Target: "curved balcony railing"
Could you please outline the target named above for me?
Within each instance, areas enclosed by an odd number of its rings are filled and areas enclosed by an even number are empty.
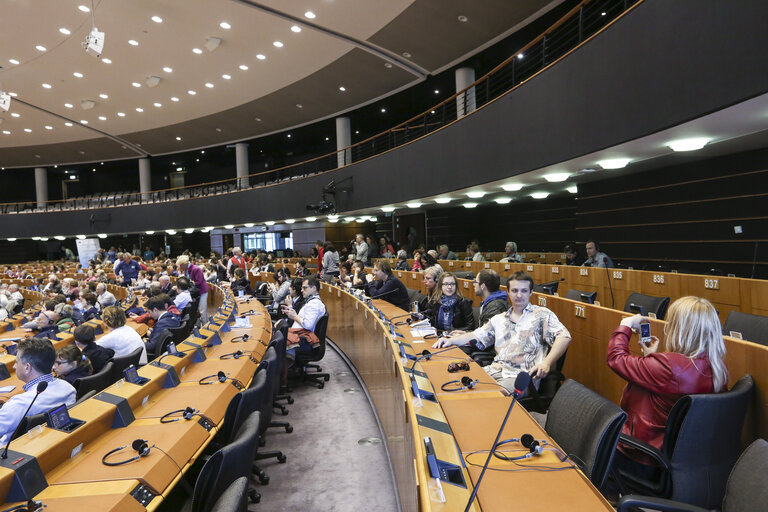
[[[224,194],[262,187],[333,171],[347,165],[367,159],[410,143],[454,122],[508,93],[558,61],[614,22],[644,0],[583,0],[545,31],[468,87],[418,115],[389,129],[341,150],[288,166],[250,174],[246,177],[237,177],[188,186],[143,192],[106,193],[90,197],[48,201],[39,207],[36,201],[0,203],[0,214],[11,214],[75,210],[155,203]]]

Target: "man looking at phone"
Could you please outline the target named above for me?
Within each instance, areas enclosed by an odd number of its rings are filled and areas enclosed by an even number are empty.
[[[305,300],[299,314],[290,306],[283,305],[281,309],[284,315],[293,323],[288,330],[286,355],[293,361],[297,352],[311,352],[313,348],[319,345],[320,341],[314,332],[317,322],[327,312],[326,308],[318,294],[320,284],[317,278],[311,277],[302,280],[302,295]]]
[[[478,348],[482,350],[494,346],[497,355],[491,365],[484,367],[486,372],[510,392],[514,391],[514,382],[520,371],[527,371],[534,379],[534,385],[538,387],[538,382],[548,374],[551,368],[566,351],[571,339],[570,333],[553,312],[545,307],[532,305],[530,299],[534,284],[532,277],[524,272],[516,272],[507,279],[508,294],[512,307],[506,312],[495,315],[486,323],[473,331],[449,338],[440,338],[432,347],[437,348],[453,345],[462,346],[476,340]],[[547,353],[546,346],[550,347]]]

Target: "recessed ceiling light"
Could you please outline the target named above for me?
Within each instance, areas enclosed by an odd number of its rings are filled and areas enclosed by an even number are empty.
[[[11,116],[15,118],[19,118],[20,116],[21,115],[15,112],[13,112],[12,114],[11,112]]]
[[[214,86],[215,85],[209,82],[208,82],[204,84],[205,86],[205,87],[209,88],[213,88]]]
[[[317,218],[315,217],[308,217],[304,219],[309,222],[313,222],[317,220]]]
[[[549,192],[533,192],[535,193],[531,193],[530,196],[531,197],[535,199],[543,199],[549,196]]]
[[[500,205],[507,204],[512,201],[513,198],[505,196],[501,196],[494,199],[495,202]]]
[[[476,199],[482,198],[486,193],[487,192],[481,191],[472,191],[472,192],[465,193],[469,198]]]
[[[169,229],[165,231],[167,232],[166,233],[170,235],[175,235],[177,232],[175,230]]]
[[[12,97],[17,97],[18,95],[17,93],[10,91],[8,91],[8,94]]]
[[[139,43],[135,40],[132,39],[127,42],[132,46],[138,46]]]
[[[431,114],[433,115],[436,114],[435,110],[431,110]]]
[[[151,17],[152,21],[153,21],[156,23],[162,23],[163,21],[163,19],[159,16],[156,15]]]
[[[459,21],[462,22],[467,22],[468,20],[467,16],[463,15],[459,15],[458,18]]]
[[[174,138],[178,141],[180,141],[183,139],[179,136],[178,136]]]
[[[409,208],[415,209],[413,208],[419,208],[423,204],[419,202],[412,202],[405,205]]]
[[[601,11],[601,16],[606,16],[607,13],[603,11],[602,13]]]
[[[239,69],[244,70],[242,71],[248,70],[248,66],[243,64],[242,63],[239,67]]]
[[[281,48],[285,45],[280,41],[274,41],[272,45],[278,48]]]
[[[109,96],[108,95],[104,93],[100,93],[99,96],[100,98],[104,99],[108,99]]]
[[[545,180],[549,182],[561,182],[565,181],[570,177],[570,173],[564,172],[558,173],[551,173],[544,176]]]
[[[12,59],[14,58],[10,59],[9,58],[9,62],[12,64],[17,65],[19,64],[19,61],[16,59]]]
[[[223,79],[227,80],[231,79],[231,76],[227,74],[223,74],[222,77]]]
[[[265,225],[270,226],[274,225],[276,223],[273,221],[267,221],[266,220]]]
[[[137,82],[132,82],[132,86],[137,88],[141,87],[141,84]]]
[[[295,223],[295,219],[287,219],[286,218],[285,223],[290,224]]]
[[[435,93],[436,95],[440,93],[439,89],[435,89],[434,91],[434,95]]]
[[[295,25],[291,26],[291,31],[295,32],[293,33],[298,33],[302,31],[301,27],[297,26],[298,25]]]
[[[173,69],[167,66],[162,68],[164,72],[169,73],[170,73],[174,70]]]
[[[708,144],[713,139],[706,137],[699,137],[695,138],[681,139],[669,142],[666,145],[674,151],[679,152],[699,150]]]
[[[453,198],[447,197],[442,197],[434,199],[436,200],[434,201],[439,204],[445,204],[449,203],[452,199]]]
[[[469,209],[470,208],[475,208],[479,204],[475,202],[466,202],[468,203],[463,203],[462,206]]]
[[[288,135],[287,133],[287,138],[291,138],[292,135],[289,133]]]
[[[403,57],[408,58],[410,58],[412,56],[411,53],[407,52],[404,52],[402,53]]]
[[[577,185],[573,185],[565,189],[570,193],[575,194],[578,192],[578,188]]]
[[[43,88],[50,89],[53,87],[51,85],[47,83],[42,83],[44,84],[41,84]]]
[[[69,127],[73,126],[73,123],[69,122],[65,122],[65,124],[64,122],[65,126]]]
[[[149,230],[144,232],[146,233],[144,234],[151,235],[155,233],[153,230]]]
[[[107,118],[104,116],[99,116],[98,119],[102,121],[105,121]]]
[[[604,169],[617,169],[625,167],[632,160],[628,158],[616,158],[614,159],[608,159],[602,160],[597,162],[598,165]]]
[[[392,63],[388,62],[385,62],[384,65],[384,67],[389,69],[393,67]]]
[[[183,231],[187,234],[190,234],[194,232],[196,230],[193,228],[188,228]]]
[[[83,78],[84,75],[82,73],[78,72],[73,72],[73,76],[77,78]]]
[[[63,27],[59,29],[59,32],[65,35],[69,35],[72,33],[69,30]]]
[[[201,54],[203,53],[201,49],[197,48],[193,48],[193,53],[197,54]]]
[[[162,104],[158,102],[154,102],[153,105],[158,108],[161,108],[162,106]]]
[[[69,109],[73,108],[73,104],[69,103],[65,103],[64,106],[67,108],[71,108]]]
[[[266,56],[262,54],[257,54],[256,57],[259,60],[265,60],[266,58]]]
[[[382,207],[381,210],[386,213],[394,212],[393,211],[397,208],[389,206],[391,207]]]
[[[3,134],[8,135],[12,134],[11,133],[11,132],[7,130],[3,130]]]
[[[123,112],[117,112],[117,116],[121,117],[125,117],[126,114]]]
[[[356,129],[355,134],[359,134],[359,130],[357,130]]]
[[[106,64],[111,64],[112,62],[112,60],[108,58],[105,58],[101,59],[101,61]]]
[[[340,86],[339,89],[341,92],[345,92],[346,90],[347,89],[343,86]]]
[[[90,8],[84,5],[79,5],[78,8],[80,11],[85,12],[90,12]]]
[[[47,51],[46,47],[45,47],[41,45],[36,45],[35,47],[38,51],[45,52]]]
[[[179,100],[179,98],[177,97],[170,97],[171,101],[176,102],[180,101]]]
[[[32,130],[28,128],[24,128],[24,131],[28,133],[31,133],[32,131]]]
[[[189,95],[196,95],[196,91],[192,90],[189,90],[187,91]]]
[[[303,105],[298,103],[296,105],[297,108],[302,109],[303,107]]]
[[[505,184],[501,185],[501,188],[506,191],[509,192],[517,191],[521,190],[524,186],[524,184],[518,183],[511,183],[509,184]]]
[[[325,137],[325,141],[329,141],[329,137]]]
[[[314,13],[311,11],[306,11],[304,14],[305,17],[309,19],[315,19],[316,17],[315,13]]]
[[[219,24],[219,25],[221,28],[227,30],[231,28],[231,26],[228,22],[224,21]]]
[[[144,111],[143,108],[139,107],[138,106],[135,110],[140,113],[142,113]]]
[[[386,108],[381,108],[381,113],[386,113]]]

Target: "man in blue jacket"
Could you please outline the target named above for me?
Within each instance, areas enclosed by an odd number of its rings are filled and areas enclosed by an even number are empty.
[[[366,275],[367,282],[365,286],[365,293],[372,298],[381,298],[406,311],[409,311],[410,305],[407,288],[392,272],[389,262],[385,260],[380,260],[375,263],[374,268],[374,273]],[[374,282],[374,275],[378,280]]]
[[[171,312],[166,310],[166,306],[170,301],[169,297],[164,294],[159,294],[147,300],[144,306],[145,310],[149,313],[151,318],[156,321],[146,345],[147,352],[155,352],[162,333],[166,330],[172,328],[176,328],[180,326],[180,319]]]
[[[114,272],[116,276],[122,274],[124,286],[129,286],[133,279],[138,279],[138,273],[142,270],[140,265],[134,260],[132,258],[130,252],[123,253],[123,259],[114,268]]]

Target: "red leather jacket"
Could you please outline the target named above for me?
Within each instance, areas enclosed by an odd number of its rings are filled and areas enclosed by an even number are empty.
[[[610,368],[628,382],[622,395],[621,406],[629,415],[622,432],[637,438],[661,450],[664,438],[666,422],[671,409],[678,399],[685,395],[707,393],[713,393],[713,384],[710,364],[706,356],[691,359],[679,353],[656,353],[643,357],[631,355],[628,346],[632,331],[628,326],[618,326],[613,333],[607,349],[607,362]],[[633,456],[629,449],[619,446],[625,454]]]

